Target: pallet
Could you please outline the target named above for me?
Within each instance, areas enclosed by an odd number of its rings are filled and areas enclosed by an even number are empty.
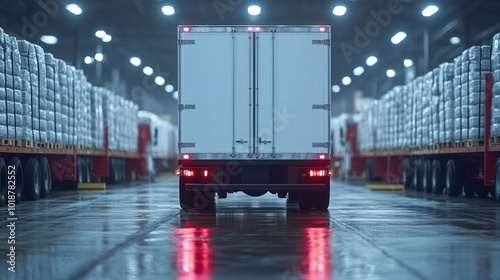
[[[490,144],[500,144],[500,136],[493,136],[495,137],[491,137],[490,140]]]
[[[46,144],[46,148],[51,149],[55,149],[55,143],[50,142],[48,143],[44,143]]]
[[[19,139],[15,139],[14,142],[15,142],[15,146],[20,147],[27,147],[31,148],[36,146],[32,140],[25,140]]]
[[[484,140],[480,139],[478,140],[471,140],[466,142],[468,148],[469,147],[473,147],[480,146],[484,145]]]
[[[444,143],[439,143],[439,147],[442,148],[452,148],[453,146],[453,142],[442,142]]]
[[[454,148],[462,148],[466,146],[466,143],[464,142],[454,142],[453,145],[454,143]]]

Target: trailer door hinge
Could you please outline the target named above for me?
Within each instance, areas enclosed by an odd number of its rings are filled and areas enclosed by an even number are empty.
[[[196,105],[195,105],[179,104],[178,106],[178,110],[185,110],[196,109]]]
[[[312,109],[317,109],[330,110],[330,105],[328,104],[314,104],[316,105],[312,105]]]
[[[195,44],[195,40],[185,40],[179,39],[179,45],[193,45]]]
[[[193,148],[195,147],[195,143],[187,143],[179,142],[179,148]]]
[[[312,44],[315,45],[330,45],[330,40],[328,39],[324,39],[326,40],[312,40]]]
[[[328,142],[325,142],[321,143],[312,143],[312,147],[315,148],[328,148],[330,147],[330,143]]]

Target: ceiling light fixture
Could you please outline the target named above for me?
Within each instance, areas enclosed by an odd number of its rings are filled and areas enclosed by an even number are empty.
[[[425,17],[429,17],[433,15],[440,10],[439,9],[437,6],[433,5],[429,5],[422,11],[422,15]]]
[[[366,63],[368,66],[372,66],[376,64],[378,61],[377,57],[373,56],[371,56],[367,58]]]
[[[342,84],[345,86],[347,86],[351,84],[352,80],[349,76],[347,76],[342,79]]]
[[[253,16],[256,16],[260,14],[261,12],[261,7],[256,5],[252,5],[248,7],[248,13]]]
[[[353,70],[353,74],[356,76],[359,76],[363,74],[365,70],[364,67],[360,66],[358,67],[357,67]]]
[[[77,4],[70,4],[66,5],[66,7],[67,10],[75,15],[81,15],[83,11],[82,10]]]
[[[404,62],[404,66],[408,68],[413,66],[414,64],[412,60],[410,59],[405,59]]]
[[[137,67],[141,65],[142,62],[140,58],[136,57],[132,57],[131,59],[130,57],[130,62],[132,65]]]
[[[336,16],[344,16],[346,14],[347,10],[348,9],[344,6],[338,5],[340,6],[335,6],[332,11],[332,13]]]
[[[148,76],[151,76],[154,72],[152,68],[148,66],[147,66],[143,68],[143,73]]]
[[[395,45],[400,44],[407,36],[408,35],[404,32],[399,32],[397,33],[391,38],[391,42]]]
[[[387,70],[386,73],[387,77],[392,78],[396,76],[396,74],[395,70],[391,69]]]
[[[173,6],[167,5],[168,6],[163,6],[162,9],[163,14],[167,15],[168,16],[174,15],[175,14],[175,10]]]
[[[42,35],[40,38],[40,40],[46,44],[50,45],[54,45],[57,44],[58,40],[58,38],[54,36],[50,35]]]

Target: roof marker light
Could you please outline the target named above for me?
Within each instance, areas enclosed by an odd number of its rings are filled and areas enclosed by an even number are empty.
[[[187,159],[186,160],[190,158],[190,156],[186,154],[184,156],[183,154],[183,159]]]
[[[252,27],[248,27],[248,31],[253,31],[253,28]]]
[[[320,32],[325,32],[326,30],[326,28],[325,27],[321,27],[319,28]]]
[[[327,157],[325,155],[321,155],[318,157],[322,160],[323,160]]]
[[[190,28],[188,27],[183,27],[183,31],[185,32],[189,32],[190,30]]]

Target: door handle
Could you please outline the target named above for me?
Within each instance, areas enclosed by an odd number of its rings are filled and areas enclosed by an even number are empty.
[[[263,141],[262,138],[263,137],[259,137],[259,143],[263,144],[267,144],[272,142],[264,139]]]
[[[244,141],[242,138],[241,140],[237,140],[236,143],[243,144],[249,143],[247,142],[249,141]]]

